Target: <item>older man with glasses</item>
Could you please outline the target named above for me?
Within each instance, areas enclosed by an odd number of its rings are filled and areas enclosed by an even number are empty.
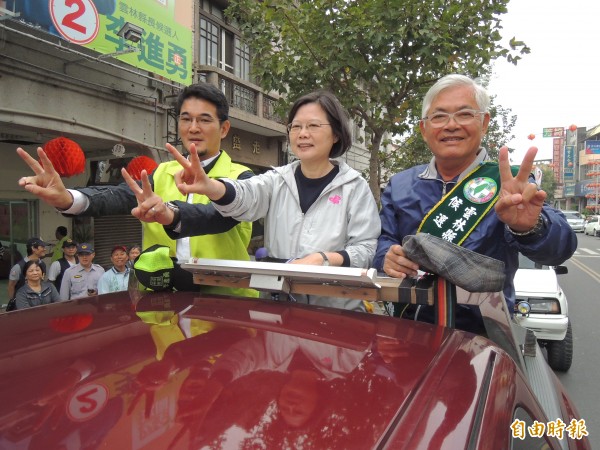
[[[418,265],[406,257],[402,245],[404,237],[421,232],[428,233],[481,254],[503,261],[505,266],[504,292],[509,313],[512,314],[515,297],[513,278],[518,266],[519,251],[536,262],[547,265],[560,265],[573,254],[577,245],[576,237],[562,214],[545,203],[546,193],[538,188],[530,174],[537,149],[533,147],[529,149],[520,168],[510,167],[507,147],[500,149],[499,163],[492,162],[486,150],[481,145],[490,121],[490,97],[484,88],[465,75],[451,74],[442,78],[430,88],[424,98],[420,128],[422,136],[433,154],[430,164],[413,167],[393,176],[383,194],[381,211],[382,229],[374,262],[375,267],[393,277],[403,278],[417,275]],[[465,309],[463,326],[475,330],[481,323]],[[413,316],[420,313],[408,307],[405,311]]]
[[[191,256],[218,259],[250,260],[247,250],[251,236],[251,223],[223,217],[215,209],[206,196],[194,194],[182,195],[175,186],[174,175],[183,168],[177,161],[162,162],[150,177],[150,184],[156,195],[146,199],[141,189],[132,190],[126,183],[115,186],[94,186],[78,189],[66,189],[43,150],[39,147],[38,152],[41,164],[19,147],[17,153],[37,175],[20,178],[19,184],[66,215],[78,215],[95,216],[130,214],[134,208],[134,215],[144,223],[143,242],[144,249],[156,244],[168,246],[172,257],[176,256],[179,262],[187,262]],[[186,87],[179,95],[176,107],[178,118],[178,131],[186,153],[194,146],[205,169],[211,178],[245,179],[254,175],[249,168],[233,162],[228,154],[220,148],[221,140],[226,137],[231,125],[228,119],[229,107],[224,94],[217,88],[204,82]],[[191,273],[178,269],[175,274],[177,289],[192,289],[229,294],[258,296],[254,290],[216,287],[199,287],[194,285]],[[183,239],[171,239],[168,234],[174,231],[185,233],[185,225],[196,222],[195,231],[198,235]],[[167,143],[167,148],[178,151]],[[200,226],[197,222],[200,216],[202,221]]]

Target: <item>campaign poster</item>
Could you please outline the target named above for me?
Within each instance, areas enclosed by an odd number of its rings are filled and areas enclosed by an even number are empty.
[[[70,42],[96,51],[105,55],[111,54],[116,58],[140,69],[148,71],[175,82],[183,84],[190,84],[192,80],[192,67],[193,5],[191,0],[13,0],[7,0],[5,8],[19,13],[18,19],[57,35]],[[118,34],[127,23],[132,24],[134,29],[138,31],[141,38],[137,43],[126,39]]]

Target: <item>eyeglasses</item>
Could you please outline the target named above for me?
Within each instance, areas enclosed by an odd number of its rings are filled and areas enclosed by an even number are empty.
[[[446,126],[452,118],[458,125],[468,125],[474,122],[478,115],[485,114],[485,111],[481,111],[469,109],[465,109],[452,113],[437,112],[431,115],[423,117],[422,120],[428,120],[433,128],[440,128]]]
[[[179,123],[181,127],[188,128],[192,126],[195,121],[198,127],[205,128],[218,121],[212,117],[207,115],[203,115],[194,117],[187,115],[179,115],[178,117]]]
[[[317,121],[313,121],[306,124],[303,124],[295,122],[287,125],[287,129],[289,134],[299,134],[304,127],[306,127],[307,131],[312,134],[312,133],[319,132],[323,126],[332,126],[328,123],[321,123]]]

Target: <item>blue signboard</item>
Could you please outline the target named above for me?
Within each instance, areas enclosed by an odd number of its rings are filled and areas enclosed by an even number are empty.
[[[565,183],[563,193],[565,197],[574,197],[575,195],[575,183]]]
[[[595,140],[597,141],[586,141],[585,144],[585,154],[600,154],[600,140]]]
[[[574,165],[575,146],[571,145],[566,145],[564,152],[564,181],[572,181],[574,177],[574,169],[575,163]]]

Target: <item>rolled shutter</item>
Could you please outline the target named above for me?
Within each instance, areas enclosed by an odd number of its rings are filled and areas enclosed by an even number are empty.
[[[94,259],[94,263],[99,264],[106,269],[112,266],[110,258],[112,248],[116,245],[123,245],[127,247],[133,244],[142,245],[142,225],[140,221],[131,215],[119,215],[113,216],[98,217],[94,218],[94,247],[96,255]]]

